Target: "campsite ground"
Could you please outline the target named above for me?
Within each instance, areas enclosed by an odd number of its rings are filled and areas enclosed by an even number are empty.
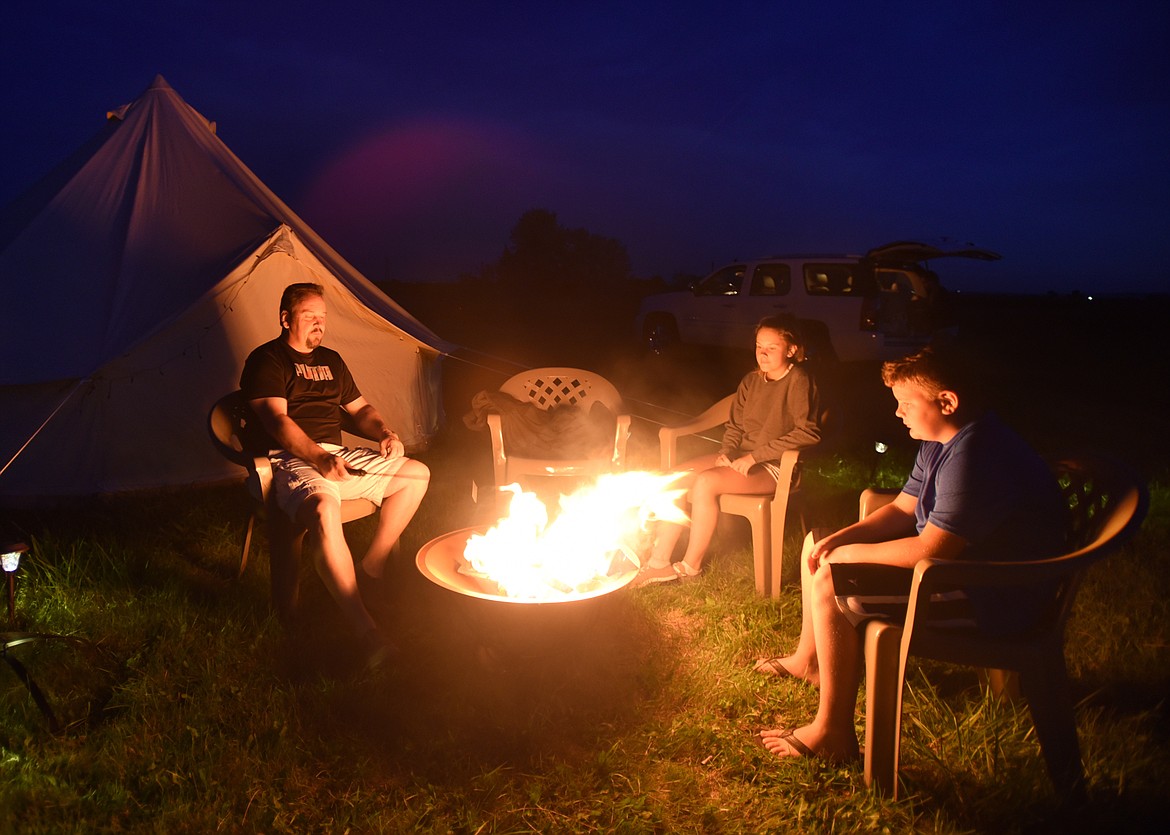
[[[308,564],[301,573],[307,628],[286,635],[269,615],[263,533],[244,577],[235,578],[244,505],[238,486],[113,501],[77,513],[35,514],[19,520],[37,547],[22,575],[18,603],[22,628],[71,634],[85,641],[22,655],[71,729],[52,737],[18,680],[5,677],[0,727],[0,819],[28,832],[95,831],[755,832],[816,831],[1140,831],[1162,804],[1168,779],[1170,594],[1165,499],[1170,463],[1165,432],[1167,359],[1161,336],[1168,300],[976,299],[963,311],[966,336],[995,370],[1000,410],[1043,450],[1098,447],[1128,460],[1158,485],[1156,511],[1136,545],[1091,574],[1081,595],[1068,649],[1094,805],[1072,820],[1055,814],[1027,715],[982,696],[970,672],[921,664],[909,689],[903,776],[907,796],[896,803],[866,793],[857,768],[810,763],[777,764],[749,742],[753,730],[810,714],[816,693],[796,682],[763,681],[749,671],[751,658],[792,644],[801,613],[795,582],[774,602],[754,595],[745,531],[732,519],[720,535],[703,581],[618,595],[561,616],[477,607],[423,581],[409,560],[425,541],[471,521],[470,481],[488,473],[487,439],[461,423],[472,393],[495,386],[520,366],[572,365],[595,369],[615,381],[638,417],[631,451],[639,463],[655,463],[657,424],[696,410],[729,391],[752,360],[749,352],[681,351],[655,358],[632,346],[630,300],[571,298],[573,315],[542,318],[537,297],[520,309],[488,292],[451,304],[451,287],[419,287],[393,296],[439,334],[465,347],[445,361],[447,422],[424,458],[433,469],[432,488],[410,529],[380,618],[400,635],[406,654],[397,673],[362,677],[339,615]],[[841,415],[831,448],[816,465],[818,511],[827,523],[855,514],[855,492],[875,475],[883,484],[898,484],[912,451],[872,366],[821,370]],[[871,449],[876,437],[896,444],[880,463]],[[349,534],[358,545],[370,530],[364,519]]]

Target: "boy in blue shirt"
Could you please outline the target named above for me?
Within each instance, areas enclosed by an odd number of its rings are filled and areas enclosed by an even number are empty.
[[[854,711],[861,674],[862,647],[857,625],[871,617],[903,617],[914,565],[921,559],[1034,559],[1058,553],[1064,544],[1063,507],[1055,480],[1041,458],[993,413],[982,408],[965,363],[953,350],[927,349],[906,359],[882,365],[883,380],[897,400],[897,413],[912,437],[922,442],[910,478],[893,502],[834,534],[815,530],[807,537],[801,559],[803,615],[799,645],[792,655],[759,661],[756,669],[767,674],[798,677],[820,687],[819,709],[812,723],[796,729],[764,730],[759,736],[767,749],[780,757],[815,756],[838,762],[858,757],[858,743],[854,730]],[[1010,605],[1027,617],[1027,601],[971,597],[955,601],[957,611],[976,621],[987,607]],[[831,565],[866,563],[865,569],[850,566],[851,588],[837,589]]]

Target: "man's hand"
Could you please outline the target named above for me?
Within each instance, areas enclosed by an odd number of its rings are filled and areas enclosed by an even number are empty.
[[[317,456],[313,463],[318,470],[326,479],[334,481],[344,481],[350,477],[343,459],[322,449],[321,455]]]
[[[397,434],[388,429],[383,431],[380,441],[380,451],[383,457],[390,458],[402,457],[405,453],[403,444]]]

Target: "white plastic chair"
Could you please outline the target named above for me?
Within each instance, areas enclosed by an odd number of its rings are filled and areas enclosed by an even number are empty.
[[[904,682],[910,655],[987,668],[1000,696],[1013,689],[1017,675],[1019,690],[1027,700],[1050,777],[1060,797],[1074,799],[1084,795],[1084,776],[1063,649],[1065,628],[1083,572],[1089,565],[1118,548],[1137,532],[1148,506],[1148,493],[1139,479],[1117,463],[1104,458],[1072,457],[1052,462],[1068,506],[1069,551],[1058,556],[1026,562],[943,561],[924,559],[915,566],[905,624],[873,619],[863,625],[866,672],[865,782],[897,799]],[[941,592],[975,587],[987,589],[1032,588],[1047,589],[1047,600],[1039,607],[1040,621],[1023,632],[931,623],[930,598]],[[897,491],[865,491],[860,504],[862,518],[893,499]]]
[[[212,443],[223,456],[245,469],[247,490],[253,501],[253,509],[247,523],[237,576],[242,576],[247,566],[255,520],[262,515],[267,521],[270,546],[270,568],[273,604],[278,614],[286,618],[296,606],[300,557],[306,530],[292,521],[272,503],[272,467],[267,454],[269,441],[242,392],[238,390],[218,399],[208,414],[208,430]],[[341,522],[346,523],[371,515],[377,508],[368,499],[353,499],[341,502]],[[346,431],[353,431],[354,427],[346,425]]]
[[[756,592],[767,597],[777,598],[780,592],[784,533],[794,471],[799,459],[799,450],[788,450],[783,453],[779,463],[780,472],[774,492],[769,494],[722,494],[719,501],[720,511],[747,518],[751,528]],[[660,465],[665,472],[674,469],[678,463],[678,442],[680,438],[723,426],[728,421],[735,395],[732,394],[718,401],[701,414],[684,424],[674,427],[664,427],[659,431],[660,449]]]
[[[525,457],[510,451],[504,432],[502,415],[491,413],[486,416],[492,447],[493,475],[497,488],[534,476],[547,477],[585,477],[619,470],[623,467],[632,416],[623,413],[622,399],[616,388],[602,376],[586,370],[568,367],[542,367],[516,374],[503,383],[499,390],[519,401],[531,403],[544,411],[563,406],[590,409],[594,403],[601,403],[615,416],[616,422],[612,447],[607,448],[604,454],[593,458],[570,459]]]

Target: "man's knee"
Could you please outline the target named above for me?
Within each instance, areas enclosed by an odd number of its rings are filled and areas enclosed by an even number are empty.
[[[412,478],[420,482],[424,490],[429,483],[430,473],[429,467],[421,461],[411,459],[409,462],[410,474]]]
[[[421,497],[429,487],[430,470],[424,463],[413,459],[406,460],[399,470],[390,480],[384,495],[388,497],[401,492],[411,493]]]
[[[316,492],[307,497],[301,504],[296,513],[296,520],[306,528],[324,532],[334,525],[340,526],[341,522],[340,509],[340,502],[328,494],[321,492]]]

